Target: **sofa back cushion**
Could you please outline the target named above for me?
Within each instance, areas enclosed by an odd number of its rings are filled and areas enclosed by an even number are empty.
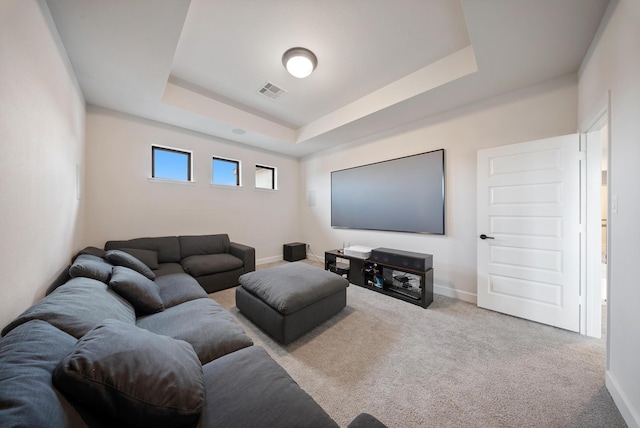
[[[138,249],[154,251],[158,252],[158,262],[161,263],[180,262],[181,256],[180,243],[177,236],[168,236],[164,237],[153,237],[137,238],[129,240],[117,240],[107,241],[105,244],[105,250],[124,249]]]
[[[81,250],[77,253],[76,257],[80,255],[90,255],[95,256],[101,258],[103,258],[105,254],[105,250],[96,247],[90,246],[88,246]]]
[[[154,270],[159,268],[158,257],[158,252],[156,251],[139,249],[131,248],[121,248],[120,250],[131,255],[142,262],[151,269]]]
[[[230,241],[227,234],[217,234],[215,235],[180,236],[179,239],[180,244],[181,258],[184,258],[195,255],[201,255],[225,253],[229,253]]]
[[[103,283],[93,279],[82,277],[72,279],[32,306],[25,311],[5,327],[2,332],[3,336],[16,327],[31,320],[36,319],[46,321],[63,331],[78,339],[106,319],[115,319],[135,325],[136,316],[133,306]]]
[[[72,426],[77,427],[86,426],[78,412],[52,384],[52,374],[60,361],[66,356],[76,343],[76,339],[44,321],[32,320],[17,327],[0,340],[0,386],[0,424],[4,426],[19,427],[65,427]]]

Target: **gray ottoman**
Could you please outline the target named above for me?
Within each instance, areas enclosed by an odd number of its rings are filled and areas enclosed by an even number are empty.
[[[236,306],[247,318],[282,344],[288,344],[339,312],[346,306],[346,289],[349,281],[336,274],[309,265],[303,262],[295,262],[263,270],[243,274],[239,279],[240,286],[236,288]]]

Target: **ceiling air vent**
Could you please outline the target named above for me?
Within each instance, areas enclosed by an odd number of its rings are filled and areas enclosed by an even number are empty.
[[[266,82],[257,92],[270,99],[274,100],[284,95],[287,91],[279,87],[272,83]]]

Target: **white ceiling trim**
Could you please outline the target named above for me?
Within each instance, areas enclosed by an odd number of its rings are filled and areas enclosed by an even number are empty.
[[[385,109],[408,99],[469,75],[478,71],[473,49],[471,45],[462,49],[361,98],[335,111],[300,128],[298,132],[297,143],[306,141]]]
[[[478,71],[473,47],[470,45],[404,77],[296,130],[279,124],[259,116],[171,82],[167,82],[162,102],[167,105],[207,118],[228,124],[229,129],[250,129],[253,133],[291,144],[296,144],[304,142],[329,132],[423,93],[469,75]]]
[[[296,134],[294,130],[235,107],[177,85],[169,81],[166,86],[162,103],[192,113],[227,124],[230,129],[252,130],[253,132],[291,144],[295,143]]]
[[[464,48],[365,96],[296,130],[279,124],[259,116],[171,82],[171,78],[167,83],[162,100],[164,104],[214,120],[229,124],[229,128],[249,129],[258,134],[290,144],[298,144],[329,132],[416,96],[478,71],[478,67],[472,45]]]

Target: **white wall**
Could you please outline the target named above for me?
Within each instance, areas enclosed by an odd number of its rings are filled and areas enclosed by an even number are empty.
[[[87,128],[86,207],[87,211],[86,244],[102,247],[107,240],[152,236],[227,233],[232,241],[255,247],[257,263],[282,259],[282,244],[299,240],[298,181],[299,168],[297,159],[253,149],[245,145],[231,143],[186,130],[102,109],[91,107],[87,110]],[[151,181],[151,144],[193,151],[194,184]],[[227,188],[211,185],[211,160],[213,155],[242,161],[242,188]],[[278,190],[255,190],[254,169],[257,163],[277,168]]]
[[[640,367],[638,363],[640,354],[640,290],[637,265],[640,254],[640,169],[638,165],[640,158],[640,58],[638,47],[640,36],[640,3],[636,0],[620,0],[611,2],[591,50],[581,69],[579,88],[579,122],[587,120],[600,105],[600,101],[611,90],[610,130],[610,158],[609,195],[618,199],[618,211],[609,217],[610,246],[609,259],[610,278],[607,377],[607,386],[630,427],[640,427]]]
[[[577,105],[577,75],[567,77],[461,108],[363,141],[308,157],[301,161],[301,224],[303,240],[311,244],[311,251],[322,259],[325,250],[340,248],[344,242],[372,247],[386,247],[434,254],[434,292],[476,302],[476,153],[478,149],[572,133],[576,131]],[[445,148],[445,171],[446,201],[445,236],[335,229],[330,228],[330,172],[336,170],[428,151]],[[384,203],[384,195],[373,195],[377,203]],[[411,188],[406,188],[406,196],[411,198]],[[310,206],[309,199],[315,199],[315,206]]]
[[[44,1],[28,0],[3,0],[0,4],[0,251],[0,325],[4,326],[35,301],[42,297],[48,287],[69,263],[72,254],[81,245],[82,217],[82,200],[76,200],[76,170],[79,165],[80,179],[83,170],[84,132],[84,100],[81,94],[47,7]]]

